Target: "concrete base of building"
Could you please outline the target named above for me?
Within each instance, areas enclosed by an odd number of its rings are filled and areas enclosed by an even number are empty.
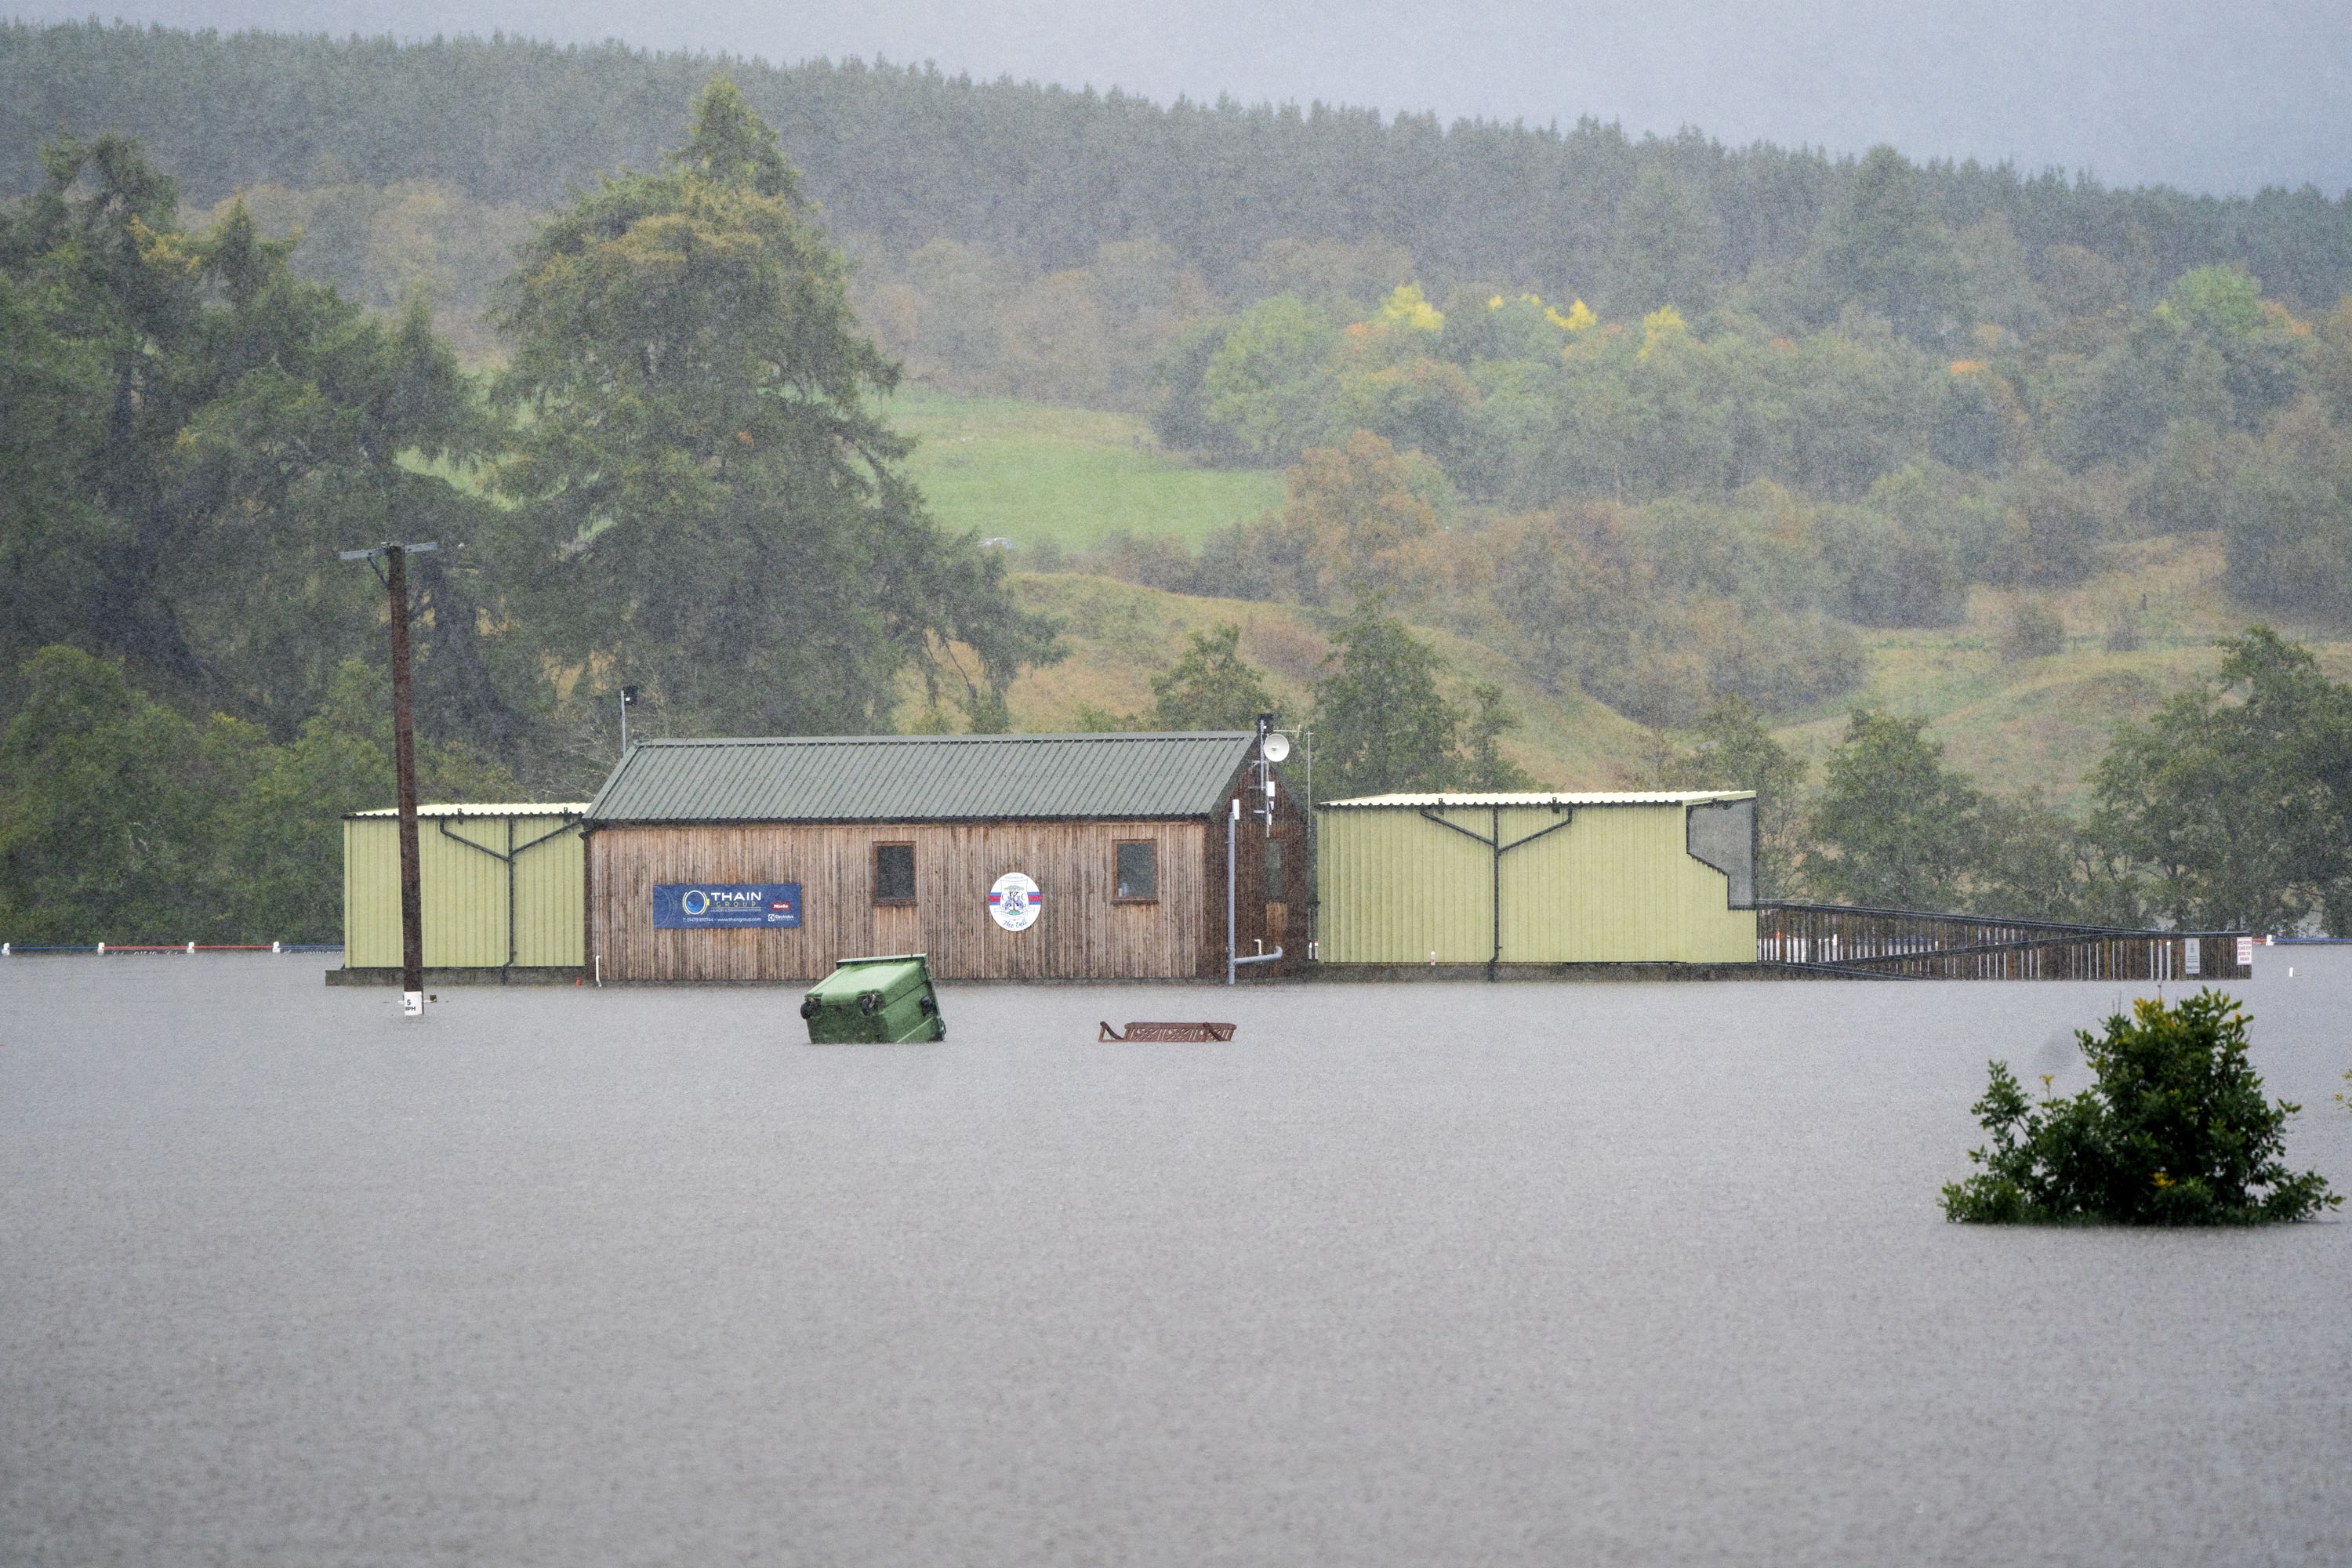
[[[509,967],[425,967],[422,975],[426,987],[452,987],[468,985],[568,985],[585,977],[585,970],[571,966],[512,966]],[[330,986],[380,986],[398,988],[403,979],[399,967],[342,967],[325,971],[325,984]]]
[[[1213,976],[1166,976],[1093,977],[1041,976],[1012,977],[936,976],[935,983],[942,988],[1101,988],[1213,985],[1223,987],[1223,973]],[[656,980],[621,980],[606,974],[602,983],[604,988],[763,988],[800,993],[814,985],[825,975],[750,980],[697,979]],[[1239,973],[1242,984],[1286,984],[1295,977],[1255,975],[1247,968]],[[583,970],[592,985],[596,983],[593,974]]]
[[[1622,963],[1506,963],[1496,965],[1491,978],[1499,982],[1638,982],[1777,979],[1790,977],[1785,966],[1744,963],[1626,962]],[[1307,966],[1300,978],[1321,983],[1390,983],[1486,982],[1491,977],[1486,963],[1392,964],[1322,962]]]

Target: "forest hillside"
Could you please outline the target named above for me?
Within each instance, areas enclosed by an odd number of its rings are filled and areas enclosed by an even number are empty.
[[[1702,783],[1765,789],[1778,889],[1853,900],[2212,924],[2352,917],[2352,202],[2309,190],[2228,199],[1971,165],[1626,136],[1611,126],[1446,125],[1360,110],[1150,102],[852,61],[790,66],[502,39],[389,40],[0,25],[0,917],[57,904],[184,923],[144,889],[235,888],[190,906],[243,931],[331,920],[302,868],[320,849],[268,826],[381,803],[380,588],[333,552],[399,533],[445,541],[416,579],[421,714],[434,789],[582,795],[610,764],[614,694],[636,689],[640,734],[1223,726],[1268,705],[1317,731],[1321,788]],[[98,823],[64,780],[121,777],[120,823]],[[2229,813],[2252,799],[2277,819],[2258,834]]]

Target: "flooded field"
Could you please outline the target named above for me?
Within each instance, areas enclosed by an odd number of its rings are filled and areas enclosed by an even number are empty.
[[[390,992],[323,989],[315,959],[173,958],[0,962],[0,1563],[2342,1563],[2352,1545],[2352,1224],[2207,1235],[1988,1230],[1944,1224],[1936,1188],[1962,1174],[1988,1056],[2080,1088],[2070,1035],[2127,995],[2113,985],[1809,984],[948,990],[944,1046],[810,1048],[787,994],[762,990],[457,990],[407,1023]],[[2352,951],[2277,950],[2241,985],[2272,1092],[2303,1102],[2289,1154],[2352,1190],[2352,1117],[2328,1100],[2352,1060]],[[1095,1045],[1097,1020],[1209,1016],[1240,1023],[1231,1045]]]

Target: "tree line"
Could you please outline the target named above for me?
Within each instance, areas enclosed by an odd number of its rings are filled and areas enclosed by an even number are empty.
[[[2002,796],[1947,764],[1923,721],[1857,709],[1813,786],[1805,763],[1788,753],[1736,699],[1717,706],[1688,736],[1662,742],[1651,775],[1660,783],[1715,788],[1735,777],[1760,792],[1765,886],[1781,895],[1875,907],[1942,910],[2125,927],[2292,932],[2309,921],[2334,933],[2352,931],[2352,685],[2326,679],[2308,650],[2259,626],[2223,641],[2218,670],[2141,720],[2120,722],[2090,779],[2094,807],[2084,819],[2054,809],[2035,795]]]
[[[1103,245],[1158,237],[1229,298],[1271,242],[1299,240],[1401,246],[1441,290],[1484,282],[1582,294],[1599,310],[1624,318],[1674,300],[1691,310],[1690,283],[1724,286],[1791,266],[1808,254],[1820,224],[1871,180],[1868,161],[1759,145],[1732,150],[1698,133],[1636,139],[1591,120],[1543,128],[1349,108],[1152,100],[850,59],[785,66],[738,58],[475,37],[420,41],[79,24],[0,27],[0,189],[28,191],[41,177],[30,150],[61,129],[85,138],[112,128],[138,136],[194,200],[209,205],[246,186],[436,182],[485,203],[549,209],[614,167],[647,167],[686,134],[685,103],[714,70],[732,76],[751,106],[778,129],[835,230],[899,258],[940,238],[984,248],[1032,277],[1092,263]],[[2142,303],[2194,267],[2241,260],[2282,297],[2314,306],[2352,290],[2352,205],[2309,189],[2224,199],[1969,162],[1921,166],[1919,245],[1931,262],[1950,244],[1962,268],[1978,226],[1998,217],[2031,258],[2073,247],[2106,258]],[[1879,286],[1864,268],[1845,281],[1862,296]]]

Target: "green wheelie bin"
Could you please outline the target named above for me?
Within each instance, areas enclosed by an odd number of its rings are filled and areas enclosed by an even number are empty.
[[[808,1024],[810,1043],[895,1043],[943,1040],[946,1033],[924,953],[848,959],[805,994],[800,1014]]]

